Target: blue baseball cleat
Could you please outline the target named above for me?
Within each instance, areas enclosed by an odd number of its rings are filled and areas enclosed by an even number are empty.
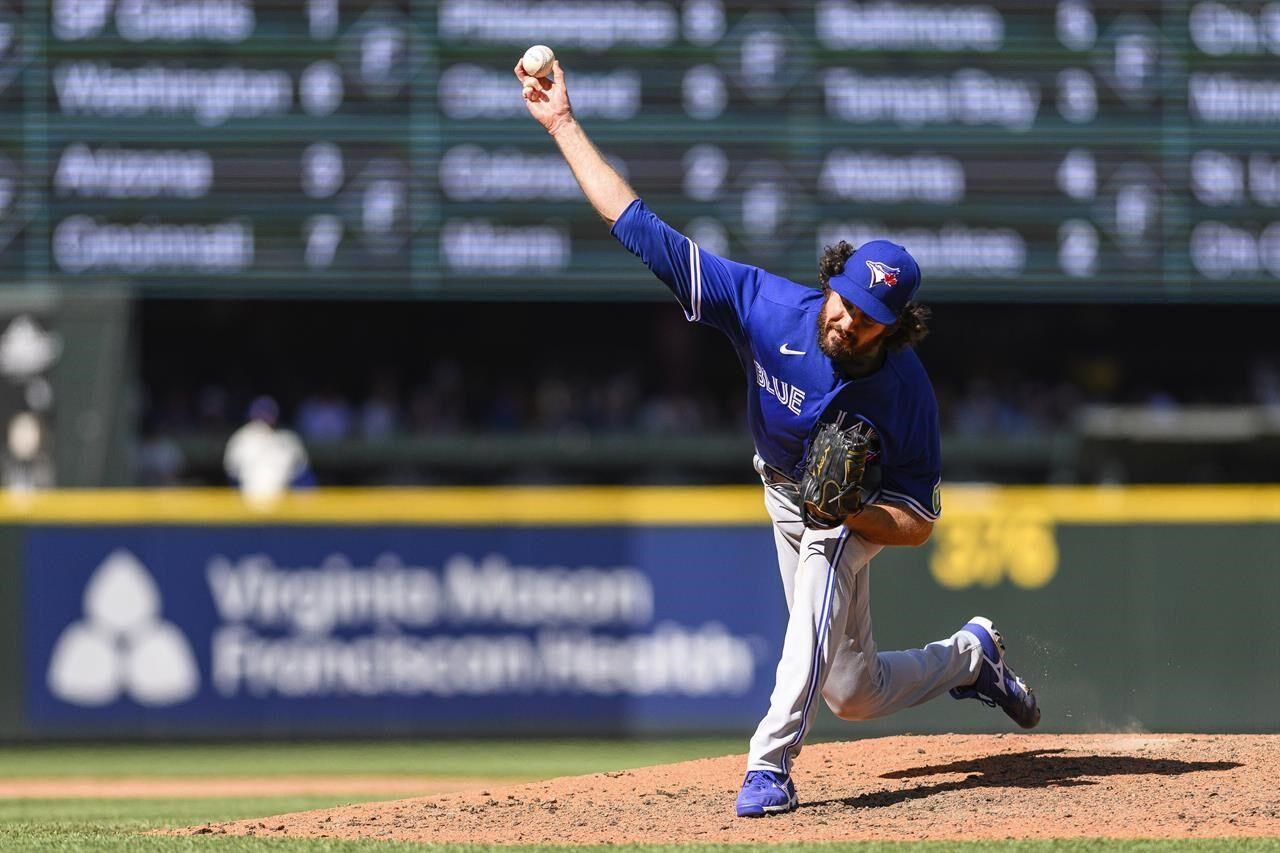
[[[741,817],[754,817],[789,812],[797,807],[798,801],[794,785],[789,777],[768,770],[754,770],[747,773],[736,804],[737,815]]]
[[[983,654],[983,662],[978,678],[972,685],[950,689],[950,694],[957,699],[975,698],[991,707],[999,707],[1022,728],[1031,729],[1039,723],[1041,716],[1033,690],[1006,665],[1004,658],[1005,649],[1002,637],[991,621],[983,617],[974,617],[961,630],[973,634],[981,643]]]

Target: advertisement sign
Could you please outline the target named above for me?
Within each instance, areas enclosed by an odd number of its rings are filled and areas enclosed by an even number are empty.
[[[570,733],[712,729],[753,724],[766,707],[786,617],[768,528],[557,527],[530,529],[360,527],[36,527],[26,533],[24,551],[26,717],[33,733],[345,732],[365,724],[371,731],[446,732],[509,730]]]

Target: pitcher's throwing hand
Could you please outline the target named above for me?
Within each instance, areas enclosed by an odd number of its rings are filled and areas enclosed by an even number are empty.
[[[525,72],[522,59],[514,66],[514,73],[523,86],[523,96],[530,113],[548,132],[554,132],[560,125],[573,120],[572,110],[568,96],[565,76],[559,61],[552,61],[552,75],[541,77],[536,77]]]

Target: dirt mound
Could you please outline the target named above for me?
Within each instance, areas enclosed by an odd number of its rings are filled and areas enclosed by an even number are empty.
[[[424,842],[523,843],[715,843],[887,839],[1280,836],[1280,736],[1142,735],[1035,735],[896,737],[806,747],[795,776],[802,807],[792,814],[761,819],[737,819],[732,809],[745,764],[742,755],[391,802],[372,803],[186,829],[180,833],[390,839]]]

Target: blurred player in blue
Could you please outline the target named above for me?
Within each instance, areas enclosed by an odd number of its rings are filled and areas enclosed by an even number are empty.
[[[814,718],[818,693],[839,718],[863,721],[914,706],[948,691],[956,698],[975,698],[1002,709],[1023,728],[1035,727],[1041,716],[1031,689],[1005,664],[1002,638],[989,619],[974,617],[952,636],[911,651],[877,652],[870,618],[869,562],[884,546],[917,546],[926,542],[940,513],[941,466],[937,404],[929,379],[912,347],[927,333],[928,310],[911,300],[920,285],[920,269],[904,247],[879,239],[855,249],[845,242],[827,248],[819,261],[819,290],[709,253],[659,219],[602,157],[573,116],[563,70],[556,61],[552,78],[532,78],[516,65],[530,114],[551,134],[591,205],[612,227],[612,234],[672,290],[689,320],[715,326],[730,339],[748,377],[748,417],[767,509],[772,519],[782,583],[790,615],[769,708],[751,740],[746,775],[736,805],[738,816],[756,816],[791,811],[798,803],[790,773]],[[808,441],[816,425],[843,415],[846,424],[860,419],[872,428],[879,443],[866,507],[832,530],[808,530],[801,521],[797,489]]]

